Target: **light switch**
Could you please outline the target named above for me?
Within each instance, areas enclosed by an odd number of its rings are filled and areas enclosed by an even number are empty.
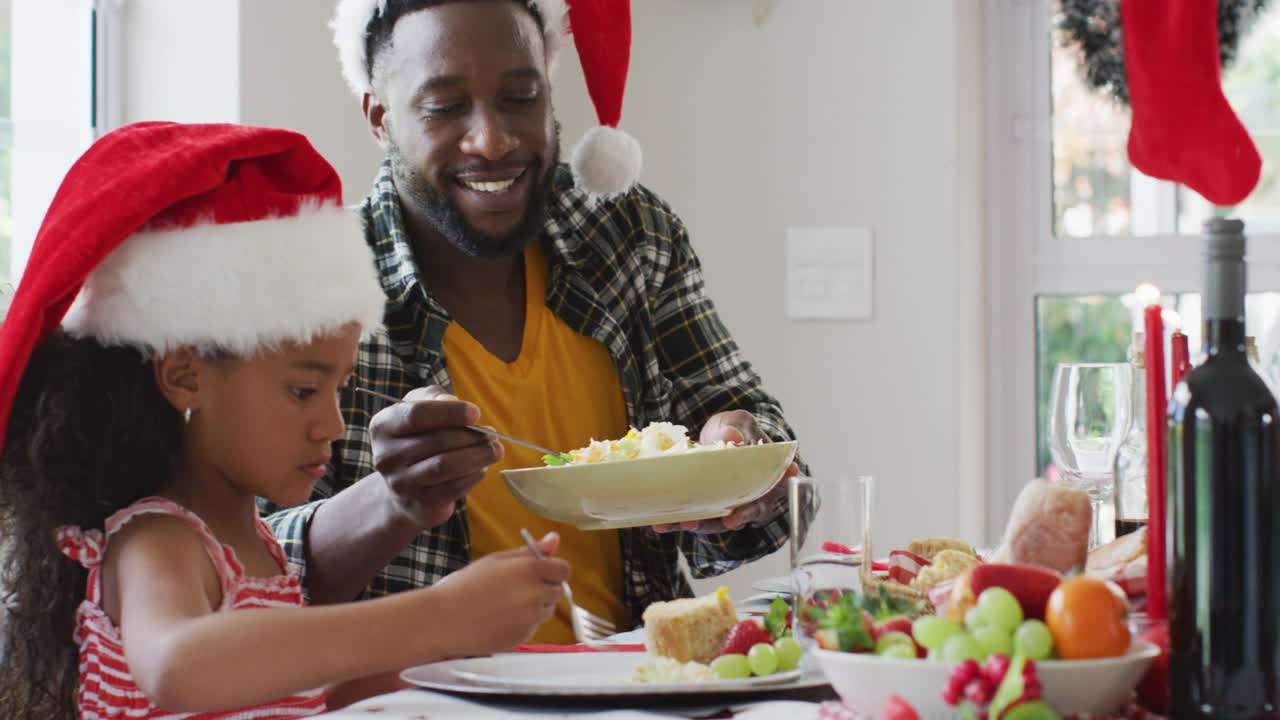
[[[864,319],[872,317],[873,279],[873,263],[872,232],[870,228],[831,227],[827,228],[788,228],[786,239],[787,316],[797,319]]]

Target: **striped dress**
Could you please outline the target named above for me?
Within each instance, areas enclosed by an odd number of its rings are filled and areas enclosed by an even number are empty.
[[[259,519],[257,526],[259,536],[286,574],[268,578],[246,576],[233,550],[216,539],[210,529],[198,516],[168,499],[147,497],[112,515],[105,523],[105,532],[71,527],[60,528],[56,537],[60,551],[89,569],[86,597],[78,608],[74,640],[79,648],[79,682],[77,693],[79,715],[83,720],[176,718],[264,720],[270,718],[293,718],[315,714],[324,710],[323,690],[316,689],[250,708],[208,713],[170,713],[156,707],[136,685],[125,658],[120,632],[101,607],[100,563],[108,540],[133,518],[149,512],[176,516],[191,524],[202,539],[221,580],[222,603],[217,612],[270,607],[300,607],[304,605],[300,583],[268,527]]]

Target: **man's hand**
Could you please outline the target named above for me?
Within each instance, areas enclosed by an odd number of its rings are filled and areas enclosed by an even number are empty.
[[[786,470],[778,482],[764,495],[752,503],[735,508],[730,514],[722,518],[669,525],[655,525],[653,530],[662,533],[684,530],[704,534],[740,529],[750,524],[761,524],[773,519],[774,507],[779,499],[786,496],[788,491],[787,480],[799,473],[798,465],[793,462]],[[731,442],[741,444],[752,444],[771,441],[761,429],[754,416],[743,410],[734,410],[719,413],[711,417],[703,427],[700,436],[700,444],[710,444],[720,442]]]
[[[475,405],[461,401],[437,386],[414,389],[404,397],[408,402],[388,406],[376,414],[370,422],[373,462],[391,492],[396,508],[409,520],[421,528],[436,527],[446,522],[452,514],[456,503],[482,480],[486,468],[500,459],[505,451],[497,440],[462,426],[479,422],[480,412]]]

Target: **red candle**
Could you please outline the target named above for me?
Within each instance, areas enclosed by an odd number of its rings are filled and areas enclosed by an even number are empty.
[[[1144,358],[1147,406],[1148,462],[1147,486],[1148,500],[1147,546],[1148,550],[1147,583],[1147,599],[1148,615],[1155,620],[1165,620],[1167,616],[1165,549],[1166,488],[1166,415],[1168,396],[1165,383],[1165,375],[1162,310],[1157,304],[1145,308],[1145,347]]]
[[[1189,352],[1187,336],[1176,331],[1171,334],[1171,349],[1170,362],[1172,382],[1174,388],[1189,370]]]

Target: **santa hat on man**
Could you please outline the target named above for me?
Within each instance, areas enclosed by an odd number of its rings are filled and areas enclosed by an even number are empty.
[[[69,170],[47,212],[24,273],[0,325],[0,441],[2,445],[12,402],[34,348],[60,326],[73,336],[93,338],[105,345],[136,346],[145,358],[183,346],[224,350],[243,357],[288,341],[305,342],[357,321],[367,335],[379,326],[386,300],[358,219],[341,205],[341,182],[333,169],[300,134],[285,130],[228,125],[192,125],[152,122],[126,126],[101,137]]]
[[[630,135],[618,129],[629,62],[631,35],[630,0],[549,0],[524,0],[542,20],[548,67],[554,69],[565,31],[573,35],[589,93],[596,110],[599,124],[589,130],[573,149],[570,164],[578,185],[594,195],[607,196],[625,192],[637,181],[642,167],[642,153],[638,142]],[[370,24],[386,8],[387,0],[339,0],[331,26],[345,79],[357,98],[372,92],[366,42]]]

